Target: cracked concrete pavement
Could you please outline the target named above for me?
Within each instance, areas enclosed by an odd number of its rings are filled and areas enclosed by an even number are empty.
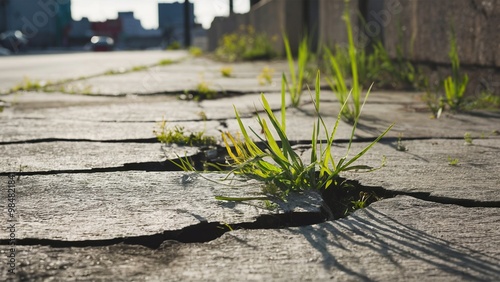
[[[167,120],[167,126],[183,126],[189,131],[201,131],[220,140],[220,131],[238,132],[233,106],[237,107],[245,123],[256,128],[254,105],[260,107],[259,92],[264,91],[274,109],[279,109],[280,101],[278,79],[286,64],[282,62],[233,64],[235,78],[224,78],[217,72],[221,64],[198,58],[158,68],[161,78],[147,83],[149,90],[139,85],[148,71],[93,78],[92,83],[106,89],[102,94],[128,94],[124,96],[91,96],[56,93],[25,92],[0,97],[10,105],[0,115],[0,153],[2,157],[0,180],[6,188],[9,173],[16,174],[16,276],[7,276],[7,263],[0,263],[0,279],[57,281],[78,279],[107,281],[224,280],[294,280],[475,281],[494,281],[500,279],[499,249],[496,242],[500,241],[500,136],[500,112],[477,112],[447,115],[432,120],[419,98],[421,93],[374,91],[367,103],[351,149],[351,156],[360,150],[392,123],[397,123],[392,131],[359,161],[376,167],[384,156],[387,161],[386,167],[371,173],[347,173],[342,176],[358,181],[363,188],[378,187],[400,196],[383,199],[342,219],[333,221],[321,219],[322,197],[316,193],[294,194],[288,202],[278,202],[276,209],[266,209],[263,200],[241,203],[217,201],[214,196],[256,196],[261,190],[258,183],[237,178],[230,182],[221,180],[225,174],[211,173],[202,176],[169,170],[167,159],[176,154],[196,155],[200,149],[195,147],[165,147],[156,141],[153,132],[159,121]],[[302,107],[287,110],[289,134],[301,156],[307,161],[314,110],[305,94]],[[178,100],[170,93],[194,89],[201,76],[224,89],[247,94],[199,102]],[[339,106],[332,92],[322,91],[321,113],[329,126],[333,125]],[[333,149],[334,155],[339,157],[345,154],[351,127],[342,122]],[[255,78],[266,64],[277,70],[274,84],[261,86]],[[2,228],[0,232],[0,255],[4,260],[9,254],[9,230]],[[2,197],[3,227],[7,225],[7,201],[5,190]],[[469,132],[473,138],[472,145],[464,145],[464,132]],[[405,149],[397,150],[399,138]],[[449,165],[452,159],[458,159],[458,165]]]

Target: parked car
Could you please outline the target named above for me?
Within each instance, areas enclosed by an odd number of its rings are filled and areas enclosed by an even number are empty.
[[[11,31],[6,31],[2,33],[0,33],[0,47],[2,47],[14,53],[25,50],[28,43],[28,39],[27,38],[21,31],[17,30],[9,30]]]
[[[90,43],[91,45],[91,50],[96,51],[112,51],[114,48],[114,41],[111,37],[105,36],[93,36]]]
[[[1,47],[0,48],[0,56],[7,56],[11,54],[11,53],[8,49]]]

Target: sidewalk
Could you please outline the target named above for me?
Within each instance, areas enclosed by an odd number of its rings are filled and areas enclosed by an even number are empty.
[[[0,113],[0,156],[0,180],[6,188],[10,173],[15,173],[16,201],[16,280],[163,281],[176,280],[209,281],[246,280],[297,281],[352,280],[411,281],[494,281],[500,279],[500,176],[500,112],[479,112],[464,114],[445,114],[439,119],[431,119],[419,97],[421,93],[373,92],[364,109],[352,148],[353,153],[358,152],[392,123],[397,122],[389,134],[361,159],[359,163],[377,166],[385,155],[387,162],[386,167],[371,173],[348,173],[341,175],[368,189],[381,189],[392,195],[339,220],[323,221],[321,195],[315,192],[292,195],[288,202],[277,202],[277,209],[268,209],[263,201],[233,202],[217,201],[214,196],[256,196],[261,190],[258,183],[241,178],[221,183],[222,173],[195,174],[173,170],[166,156],[199,154],[201,147],[163,147],[152,132],[164,118],[168,127],[183,126],[188,131],[201,131],[220,140],[220,131],[238,132],[233,106],[237,108],[245,124],[258,129],[253,112],[261,105],[259,92],[264,92],[274,110],[280,107],[280,73],[288,68],[285,62],[233,63],[233,78],[225,78],[219,73],[223,64],[198,58],[136,72],[91,78],[83,83],[93,86],[91,95],[28,92],[1,96],[12,105]],[[289,137],[299,143],[297,151],[306,161],[310,153],[306,144],[311,138],[314,110],[305,91],[303,107],[287,110]],[[196,90],[201,81],[225,96],[219,99],[196,102],[177,99],[177,94],[188,94]],[[332,127],[340,107],[332,91],[322,90],[321,103],[323,118]],[[0,234],[1,280],[7,280],[10,230],[2,227]],[[340,157],[346,149],[351,127],[342,121],[333,150]],[[272,84],[260,85],[256,78],[265,66],[275,69]],[[465,145],[464,135],[467,131],[473,138],[472,145]],[[7,218],[7,199],[2,197],[3,217]],[[402,136],[401,142],[407,150],[397,150],[397,141]],[[451,159],[457,159],[458,165],[450,165]],[[9,227],[4,219],[2,226]]]

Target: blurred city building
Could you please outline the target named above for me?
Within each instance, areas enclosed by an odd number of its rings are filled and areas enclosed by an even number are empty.
[[[135,18],[133,12],[118,12],[118,21],[120,21],[122,29],[116,41],[118,46],[125,49],[143,49],[159,47],[161,43],[161,30],[157,29],[144,29],[141,24],[140,20]]]
[[[57,46],[64,46],[68,44],[68,38],[72,19],[71,14],[71,1],[62,1],[48,0],[44,1],[30,0],[0,0],[0,33],[13,30],[20,30],[29,40],[28,47],[41,48],[45,48]]]
[[[119,12],[117,18],[99,22],[92,22],[86,17],[74,22],[71,16],[71,0],[0,0],[0,32],[20,30],[28,40],[27,49],[36,49],[68,47],[75,48],[82,47],[89,43],[92,36],[110,36],[115,42],[118,49],[141,49],[166,47],[176,42],[182,46],[185,40],[185,6],[184,2],[168,3],[158,3],[159,29],[144,29],[140,21],[134,17],[134,12]],[[203,49],[207,49],[208,43],[206,31],[200,24],[195,23],[194,4],[189,2],[189,13],[190,43]]]
[[[79,21],[73,21],[71,25],[71,30],[69,36],[71,46],[82,46],[89,41],[92,36],[110,36],[116,43],[117,48],[124,49],[143,49],[159,47],[161,43],[161,30],[155,29],[144,29],[139,20],[135,18],[133,12],[119,12],[117,19],[111,19],[101,22],[90,22],[87,18],[83,18]]]
[[[163,34],[164,45],[167,46],[175,42],[183,43],[184,39],[184,28],[185,24],[184,15],[184,3],[176,2],[174,3],[158,3],[158,11],[159,29],[161,29]],[[189,3],[190,16],[189,20],[191,28],[195,25],[194,18],[194,3]]]
[[[170,46],[176,42],[184,45],[185,27],[185,21],[184,17],[185,13],[185,3],[181,2],[176,2],[172,3],[158,3],[158,10],[159,28],[162,32],[162,40],[163,38],[162,46],[166,47]],[[191,39],[192,45],[199,47],[203,49],[207,49],[207,43],[206,32],[200,24],[195,23],[194,8],[194,4],[189,2],[189,24],[191,31]]]

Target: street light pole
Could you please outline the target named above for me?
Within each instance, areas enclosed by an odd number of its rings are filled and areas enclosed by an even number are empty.
[[[190,10],[190,5],[189,0],[185,0],[184,3],[184,44],[186,48],[190,47],[191,43],[191,29]]]
[[[229,12],[231,16],[234,12],[234,9],[233,0],[229,0]]]

